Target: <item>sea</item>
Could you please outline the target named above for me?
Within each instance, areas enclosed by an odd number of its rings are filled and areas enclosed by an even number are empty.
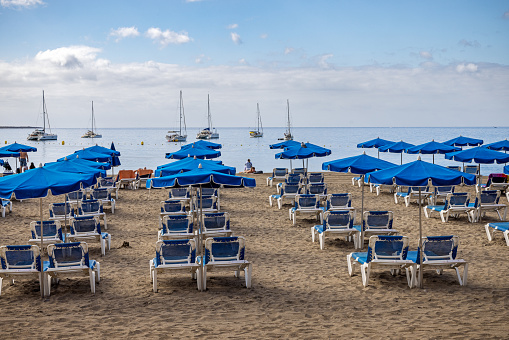
[[[418,158],[441,165],[464,165],[461,163],[445,159],[444,155],[426,155],[383,153],[375,149],[360,149],[355,146],[359,143],[379,137],[385,139],[395,141],[403,141],[417,145],[433,140],[441,142],[460,136],[483,139],[485,144],[509,138],[509,127],[336,127],[296,127],[292,129],[295,140],[301,142],[308,142],[331,149],[331,156],[311,158],[306,161],[292,160],[292,167],[308,166],[309,171],[321,171],[323,162],[359,155],[365,153],[397,164],[411,162]],[[166,153],[177,151],[186,143],[175,143],[166,141],[167,128],[106,128],[97,130],[103,137],[96,139],[85,139],[80,137],[87,131],[76,128],[53,128],[52,132],[58,135],[58,141],[35,142],[25,140],[32,128],[0,128],[0,146],[16,142],[37,147],[37,152],[29,153],[29,161],[37,165],[52,161],[92,145],[98,145],[110,148],[112,141],[116,149],[121,152],[121,165],[114,170],[145,168],[151,169],[174,161],[165,158]],[[283,150],[270,149],[269,145],[280,142],[285,129],[273,127],[265,128],[263,138],[250,138],[249,134],[250,128],[218,127],[220,138],[211,141],[222,144],[220,160],[226,165],[236,167],[238,172],[243,171],[245,162],[250,159],[255,169],[270,173],[274,167],[290,167],[290,161],[285,159],[276,159],[275,154]],[[483,175],[502,172],[504,164],[481,164],[481,171]],[[187,128],[187,144],[196,141],[195,137],[200,128]],[[15,164],[16,159],[8,159],[11,165]]]

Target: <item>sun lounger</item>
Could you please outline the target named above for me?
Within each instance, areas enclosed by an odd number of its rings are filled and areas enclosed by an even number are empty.
[[[34,279],[38,279],[41,291],[42,291],[42,280],[43,280],[41,268],[41,259],[39,247],[32,245],[9,245],[0,247],[0,260],[1,264],[0,271],[0,296],[2,291],[3,279],[10,280],[12,286],[15,279],[23,278]]]
[[[136,188],[137,189],[138,189],[144,185],[149,178],[151,178],[154,172],[152,169],[141,169],[141,168],[135,171],[136,172],[137,180],[135,184]]]
[[[106,214],[104,213],[102,201],[94,199],[89,199],[91,200],[83,200],[79,203],[77,216],[95,216],[102,217],[104,222],[104,228],[107,229],[107,221]]]
[[[311,184],[315,184],[324,183],[324,174],[319,172],[317,173],[310,172],[309,174],[308,172],[306,179],[306,183],[307,185]]]
[[[356,209],[352,205],[352,197],[351,193],[337,193],[333,194],[328,194],[327,199],[325,203],[325,207],[326,211],[347,210],[352,212],[355,220],[356,214]]]
[[[95,199],[100,201],[102,204],[104,209],[105,204],[111,208],[111,213],[114,214],[116,202],[114,198],[112,198],[111,191],[113,189],[103,188],[96,188],[91,191],[91,199]]]
[[[194,230],[193,220],[192,216],[184,214],[179,215],[167,215],[163,216],[161,223],[161,229],[158,233],[158,240],[162,240],[191,239],[195,238],[196,234]]]
[[[469,193],[451,193],[447,195],[445,200],[444,205],[426,205],[423,209],[426,218],[430,218],[433,212],[439,213],[441,218],[442,222],[446,223],[451,215],[456,218],[464,212],[472,223],[470,212],[474,209],[469,204]]]
[[[49,205],[49,209],[50,219],[53,220],[63,221],[69,223],[71,218],[74,216],[75,211],[70,202],[65,202],[67,203],[50,203]]]
[[[58,281],[61,277],[80,276],[89,277],[91,292],[95,294],[95,283],[100,281],[100,266],[99,262],[89,259],[88,247],[85,242],[75,242],[71,243],[52,244],[48,245],[48,251],[49,261],[44,261],[43,268],[44,277],[47,283],[45,286],[46,290],[45,295],[49,296],[51,292],[51,279]]]
[[[164,271],[181,271],[191,273],[192,278],[196,278],[198,290],[202,290],[202,284],[203,280],[202,275],[202,265],[196,262],[196,244],[194,239],[186,239],[182,240],[161,240],[156,242],[156,255],[150,262],[150,274],[153,286],[153,291],[158,292],[158,275]]]
[[[428,201],[433,205],[438,205],[438,202],[442,201],[445,203],[448,194],[454,193],[455,187],[453,186],[435,186],[433,190],[433,194],[430,196]]]
[[[410,270],[418,270],[418,268],[436,270],[440,275],[444,269],[455,269],[459,283],[459,284],[463,286],[467,284],[468,268],[468,264],[465,260],[456,258],[459,239],[457,236],[429,236],[427,237],[423,237],[422,243],[423,247],[423,261],[421,266],[420,262],[419,251],[409,251],[407,257],[407,258],[418,265]],[[419,277],[415,274],[415,284],[419,285]],[[463,267],[463,275],[460,275],[459,267]]]
[[[182,187],[178,188],[170,188],[169,191],[168,195],[170,200],[178,200],[182,201],[186,204],[189,204],[190,200],[190,188],[188,187]]]
[[[487,223],[485,226],[486,233],[489,241],[491,242],[493,240],[493,236],[496,230],[497,231],[501,231],[506,241],[507,246],[509,246],[509,222],[496,222],[494,223]]]
[[[118,200],[118,191],[120,184],[120,182],[116,181],[114,178],[110,177],[100,177],[98,180],[98,187],[101,188],[106,188],[110,189],[112,193],[115,193],[115,199]]]
[[[133,170],[120,170],[117,176],[116,180],[119,184],[119,188],[123,188],[136,189],[136,182],[138,179],[136,172]]]
[[[64,235],[63,235],[60,221],[56,220],[50,220],[48,221],[43,221],[43,246],[45,247],[50,244],[59,243],[64,243]],[[27,242],[31,245],[41,246],[41,221],[33,221],[30,223],[31,233],[31,239]]]
[[[161,219],[166,215],[184,215],[187,213],[186,210],[186,206],[184,201],[171,199],[172,200],[161,201],[160,206],[160,219]]]
[[[70,233],[66,234],[66,242],[94,241],[99,242],[101,247],[101,253],[104,257],[106,248],[106,241],[107,243],[108,250],[110,250],[111,244],[111,234],[101,231],[100,221],[98,216],[78,216],[72,219],[70,226]]]
[[[207,238],[205,241],[205,254],[203,258],[203,290],[206,290],[207,284],[207,273],[213,271],[234,271],[235,277],[239,277],[239,272],[243,270],[245,277],[245,284],[247,288],[251,288],[251,278],[252,264],[248,261],[244,259],[245,255],[245,239],[239,236],[237,237],[221,237]]]
[[[321,250],[323,250],[326,236],[330,235],[333,236],[345,237],[346,240],[353,239],[354,247],[357,248],[357,238],[353,237],[356,233],[356,229],[353,228],[354,217],[352,211],[325,211],[323,218],[323,223],[320,225],[316,225],[311,228],[312,242],[315,242],[316,237],[318,236]]]
[[[505,204],[499,203],[500,197],[500,191],[492,190],[487,190],[481,192],[476,198],[474,203],[470,203],[469,206],[473,208],[469,213],[473,222],[478,222],[485,216],[486,212],[492,211],[496,212],[500,220],[503,221],[506,219],[507,209],[507,205]],[[478,199],[480,194],[480,200]]]
[[[202,219],[202,224],[201,237],[203,238],[232,236],[233,233],[230,227],[230,216],[228,212],[218,212],[214,213],[207,213],[203,214]]]
[[[271,176],[267,177],[267,185],[268,187],[270,185],[272,188],[274,180],[275,181],[284,181],[288,173],[288,169],[286,168],[274,168]]]
[[[295,201],[295,197],[302,192],[302,188],[300,183],[295,184],[283,183],[279,194],[270,195],[269,198],[269,203],[272,208],[274,200],[278,201],[277,202],[278,207],[280,210],[284,202],[284,200],[290,200],[293,202]]]
[[[9,213],[12,212],[12,203],[10,200],[4,199],[0,199],[0,208],[2,211],[2,218],[5,218],[6,211],[7,207],[9,209]]]
[[[323,221],[323,215],[324,209],[320,205],[320,199],[319,195],[305,194],[298,194],[295,198],[295,206],[289,209],[289,216],[295,226],[296,222],[296,215],[309,214],[315,215],[317,220],[319,219],[321,224]]]
[[[371,236],[369,240],[368,252],[354,252],[347,255],[348,272],[350,276],[354,276],[355,268],[358,264],[361,270],[362,282],[364,287],[368,287],[371,269],[381,268],[385,270],[390,270],[393,275],[397,274],[401,270],[405,270],[407,278],[407,283],[410,288],[414,288],[415,276],[415,270],[416,264],[407,258],[409,240],[406,236]]]
[[[363,248],[364,244],[364,240],[369,238],[374,235],[393,235],[398,233],[397,229],[393,229],[393,211],[364,211],[363,225],[354,225],[354,227],[357,231],[357,242],[358,248]],[[364,236],[362,236],[362,231],[364,231]]]
[[[415,187],[408,187],[408,190],[405,192],[398,192],[394,193],[394,199],[396,204],[398,204],[398,200],[399,198],[403,198],[406,206],[407,208],[409,206],[411,201],[414,200],[418,202],[419,198],[419,189],[421,189],[421,204],[424,204],[424,200],[429,198],[428,197],[433,194],[430,192],[429,187],[419,187],[413,186]]]
[[[306,184],[306,194],[318,195],[321,200],[323,200],[327,199],[327,184],[325,183],[314,183],[310,184]]]

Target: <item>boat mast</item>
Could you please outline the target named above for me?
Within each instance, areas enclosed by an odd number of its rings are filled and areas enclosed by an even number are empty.
[[[210,111],[210,107],[209,94],[208,95],[208,126],[210,131],[212,131],[212,124]]]
[[[257,120],[258,126],[257,128],[258,132],[262,132],[260,131],[261,123],[261,119],[259,107],[259,103],[257,103],[257,118],[258,118]]]
[[[180,89],[180,103],[179,120],[179,136],[182,136],[182,130],[181,132],[182,126],[182,119],[183,105],[182,92]]]
[[[92,103],[92,128],[91,132],[92,130],[92,136],[94,133],[94,113],[93,104],[93,100]]]
[[[44,89],[43,91],[43,131],[45,134],[45,125],[46,117],[45,119],[46,113],[46,107],[45,102]]]
[[[290,119],[289,103],[289,101],[287,98],[287,107],[288,123],[288,134],[291,135]]]

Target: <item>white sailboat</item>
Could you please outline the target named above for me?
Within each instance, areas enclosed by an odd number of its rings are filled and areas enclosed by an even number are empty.
[[[259,108],[259,104],[257,102],[257,129],[255,130],[250,131],[250,137],[255,138],[263,137],[263,130],[260,112]]]
[[[182,91],[180,91],[179,112],[179,119],[180,123],[179,127],[179,131],[168,131],[166,138],[168,142],[186,142],[187,137],[187,133],[185,119],[183,102]],[[182,132],[182,120],[184,123],[184,129],[185,133],[183,135]]]
[[[94,131],[95,120],[94,113],[93,104],[93,100],[92,102],[92,114],[91,118],[92,122],[91,130],[88,130],[85,134],[80,137],[83,138],[102,138],[102,135],[96,133],[98,132]]]
[[[57,140],[57,134],[52,134],[51,131],[50,127],[49,120],[47,113],[45,101],[44,90],[43,91],[43,128],[41,129],[35,129],[27,138],[27,140],[41,141],[52,140]],[[48,121],[48,129],[50,130],[50,134],[46,132],[46,118]]]
[[[289,107],[289,101],[287,98],[287,130],[284,134],[283,140],[287,141],[288,140],[293,140],[293,136],[291,132],[290,112]]]
[[[219,137],[219,133],[217,133],[216,129],[212,127],[212,122],[210,109],[210,105],[209,94],[208,96],[208,127],[203,129],[197,134],[196,138],[199,139],[218,139]]]

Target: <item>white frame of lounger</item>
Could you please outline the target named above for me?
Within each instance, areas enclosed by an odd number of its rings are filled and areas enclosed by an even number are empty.
[[[486,223],[488,224],[485,225],[485,229],[487,236],[489,242],[493,241],[493,236],[495,232],[496,231],[500,231],[496,226],[491,226],[492,223]],[[508,230],[502,231],[501,231],[505,240],[508,247],[509,247],[509,228]],[[509,223],[507,222],[502,222],[505,223]],[[497,223],[493,223],[494,224],[496,224]]]
[[[43,278],[42,267],[43,263],[41,258],[41,271],[36,269],[36,260],[37,256],[40,256],[40,248],[35,245],[31,245],[31,250],[34,254],[34,262],[30,266],[26,265],[22,266],[13,266],[12,268],[4,269],[0,269],[0,296],[2,292],[3,279],[9,279],[11,285],[14,285],[15,279],[22,278],[30,279],[31,280],[35,278],[39,280],[39,286],[42,291],[42,282]],[[0,246],[0,252],[4,258],[7,247],[8,246]],[[7,260],[6,263],[8,265]]]

